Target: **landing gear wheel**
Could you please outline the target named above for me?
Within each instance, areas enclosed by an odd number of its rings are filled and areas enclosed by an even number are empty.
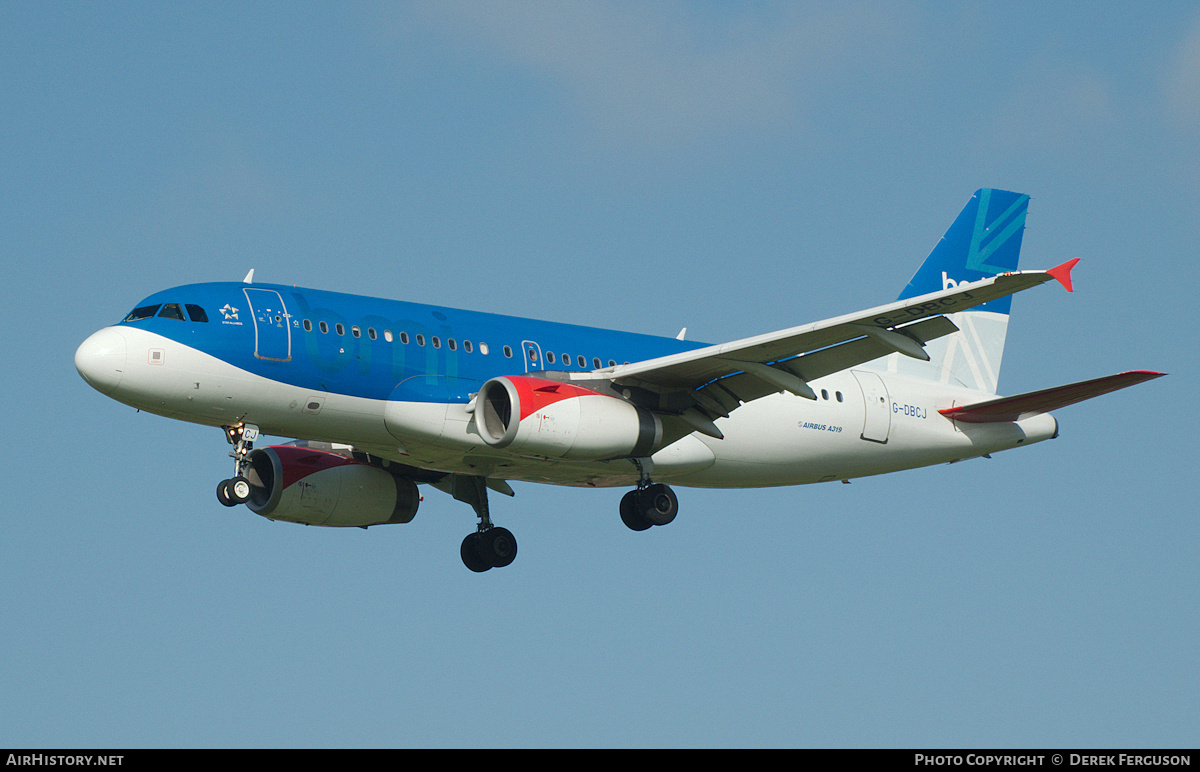
[[[223,480],[218,484],[216,492],[217,497],[221,504],[227,507],[231,507],[236,506],[238,502],[234,501],[231,496],[229,490],[229,480]]]
[[[507,566],[513,562],[517,553],[517,543],[511,532],[504,528],[494,527],[477,535],[478,537],[476,544],[479,555],[493,567],[499,568]]]
[[[638,498],[639,491],[635,490],[627,492],[622,498],[620,504],[620,516],[625,525],[633,531],[643,531],[649,529],[653,524],[639,513]]]
[[[217,497],[221,504],[231,507],[244,503],[249,499],[251,492],[251,484],[245,477],[239,476],[234,478],[221,481],[217,487]]]
[[[469,570],[479,573],[487,571],[493,566],[485,560],[478,549],[479,533],[470,533],[463,541],[460,550],[461,557],[464,563]]]
[[[251,490],[251,486],[249,480],[241,475],[228,481],[228,491],[230,499],[236,503],[245,503],[250,498]]]
[[[660,483],[653,484],[638,492],[638,510],[642,517],[653,525],[666,525],[673,521],[678,511],[678,501],[676,496],[669,486]]]
[[[643,531],[653,526],[670,524],[678,513],[678,500],[671,488],[664,484],[650,484],[645,487],[625,493],[620,502],[620,516],[625,525],[635,531]]]
[[[517,543],[512,533],[504,528],[494,527],[487,530],[470,534],[464,538],[460,550],[460,554],[466,567],[475,572],[483,572],[493,568],[506,567],[512,563],[517,553]]]

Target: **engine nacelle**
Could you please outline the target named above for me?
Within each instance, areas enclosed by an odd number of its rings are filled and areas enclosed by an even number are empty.
[[[253,450],[248,456],[249,468],[246,475],[251,484],[251,495],[246,504],[250,510],[269,519],[324,526],[361,526],[411,522],[421,500],[415,483],[381,468],[339,454],[303,447],[284,445]]]
[[[475,419],[479,434],[488,445],[518,453],[573,460],[597,460],[649,456],[663,445],[662,421],[654,414],[621,399],[567,383],[525,376],[507,376],[490,379],[482,387],[476,400]]]

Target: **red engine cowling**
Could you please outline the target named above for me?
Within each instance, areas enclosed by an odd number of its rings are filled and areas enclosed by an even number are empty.
[[[246,475],[251,484],[251,495],[246,504],[250,510],[269,519],[324,526],[365,526],[392,523],[408,523],[415,515],[420,499],[415,482],[382,469],[339,454],[297,446],[271,446],[252,451],[248,458],[250,466]]]
[[[621,399],[570,384],[525,376],[507,376],[490,379],[482,387],[476,400],[475,419],[480,435],[488,445],[518,453],[573,460],[597,460],[648,456],[662,446],[663,434],[661,420],[654,414]]]

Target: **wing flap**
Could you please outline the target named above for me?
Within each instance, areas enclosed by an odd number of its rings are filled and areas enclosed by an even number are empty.
[[[893,353],[894,347],[871,336],[867,336],[775,363],[775,368],[792,374],[806,383],[862,364]],[[721,399],[723,395],[731,395],[742,404],[781,390],[782,386],[745,370],[716,380],[704,386],[697,394],[711,397],[721,403],[727,412],[734,408]],[[922,344],[958,330],[951,320],[943,316],[925,320],[899,329],[910,340],[914,340]]]
[[[1014,422],[1022,418],[1046,412],[1160,377],[1166,374],[1150,371],[1131,371],[1081,382],[973,404],[944,409],[938,412],[952,419],[970,423]]]
[[[938,316],[892,330],[881,330],[907,342],[896,342],[892,338],[869,334],[865,337],[802,355],[782,363],[804,379],[813,380],[860,365],[896,351],[920,359],[928,359],[915,354],[923,345],[933,340],[958,331],[958,327],[948,317]]]

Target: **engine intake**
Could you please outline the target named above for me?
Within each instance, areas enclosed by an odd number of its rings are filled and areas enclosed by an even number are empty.
[[[663,445],[662,421],[651,412],[618,398],[567,383],[526,376],[507,376],[490,379],[482,386],[476,401],[475,418],[478,431],[487,445],[519,453],[572,460],[597,460],[649,456]]]
[[[248,456],[249,468],[246,475],[251,484],[251,494],[246,504],[251,511],[269,519],[314,525],[337,527],[362,526],[411,522],[421,501],[416,485],[412,480],[395,475],[383,468],[364,463],[340,454],[296,446],[271,446],[252,451]]]

